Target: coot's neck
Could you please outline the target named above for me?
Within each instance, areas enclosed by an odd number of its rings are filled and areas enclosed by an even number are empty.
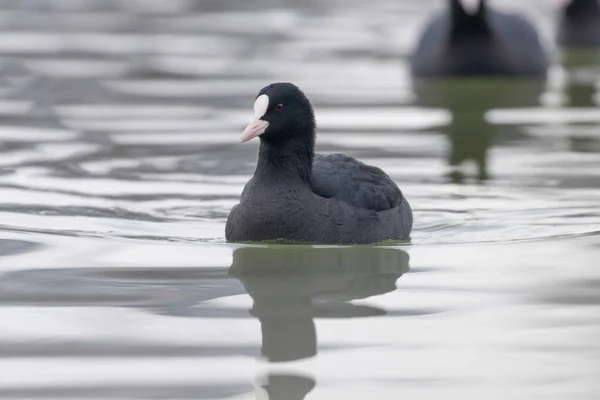
[[[261,138],[257,167],[254,176],[259,180],[273,180],[279,182],[284,182],[309,183],[313,165],[315,139],[313,127],[311,134],[302,134],[291,137],[282,142],[276,142]]]

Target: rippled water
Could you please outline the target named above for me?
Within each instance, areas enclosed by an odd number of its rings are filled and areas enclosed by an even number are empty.
[[[2,0],[0,7],[0,398],[24,398],[313,399],[361,398],[596,399],[600,394],[600,268],[600,55],[585,53],[559,54],[547,82],[511,81],[411,82],[405,61],[423,19],[439,1],[214,1]],[[238,144],[239,134],[249,119],[255,93],[269,82],[283,80],[296,82],[314,102],[319,126],[318,151],[346,153],[383,168],[397,181],[414,207],[415,223],[411,244],[403,246],[290,246],[246,247],[224,243],[224,221],[256,165],[257,143]],[[551,4],[540,1],[494,3],[525,10],[551,39],[554,15]]]

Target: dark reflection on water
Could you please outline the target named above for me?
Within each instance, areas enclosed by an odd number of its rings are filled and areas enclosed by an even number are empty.
[[[264,379],[265,382],[261,386],[268,396],[267,398],[273,400],[303,400],[308,393],[315,387],[316,383],[314,379],[302,376],[287,375],[281,374],[269,374]]]
[[[595,279],[570,279],[560,286],[550,287],[541,293],[540,299],[545,302],[551,304],[578,305],[596,306],[600,305],[600,278]],[[600,323],[600,315],[597,319],[594,323]]]
[[[225,385],[183,385],[179,384],[169,385],[155,385],[151,384],[135,385],[124,385],[116,386],[107,385],[76,387],[57,387],[53,385],[48,387],[21,389],[0,389],[0,397],[18,399],[63,399],[109,398],[158,399],[175,398],[186,399],[225,399],[245,393],[249,390],[248,386],[241,383],[233,383]]]
[[[510,126],[500,130],[486,120],[486,113],[492,109],[512,107],[521,108],[539,106],[540,97],[545,89],[546,81],[538,79],[474,78],[440,78],[426,80],[418,79],[413,83],[418,104],[427,107],[441,107],[449,110],[452,115],[451,123],[441,129],[445,134],[449,143],[448,148],[447,162],[452,169],[449,175],[450,181],[454,183],[463,183],[466,177],[460,166],[470,161],[476,165],[475,179],[480,182],[490,179],[488,154],[492,146],[511,143],[526,136],[520,126]]]
[[[353,305],[350,301],[386,293],[396,289],[396,282],[408,269],[409,254],[397,249],[381,249],[370,247],[360,247],[333,249],[329,248],[314,248],[301,246],[285,248],[271,247],[264,248],[254,247],[241,248],[234,251],[234,260],[229,272],[241,281],[254,302],[251,314],[260,320],[263,340],[262,355],[271,361],[288,361],[317,355],[317,336],[313,318],[348,318],[386,315],[385,311],[377,308]]]
[[[14,240],[4,239],[0,241],[0,257],[4,257],[26,252],[31,252],[41,247],[41,243],[37,243],[19,240]]]
[[[600,92],[597,86],[597,78],[600,73],[600,50],[590,50],[588,51],[576,50],[563,51],[562,57],[564,66],[569,73],[569,78],[566,83],[565,94],[565,106],[571,108],[598,108],[600,105]],[[597,125],[584,122],[581,122],[576,125],[580,129],[574,129],[568,139],[570,150],[577,153],[600,153],[600,136],[591,132],[597,132]]]
[[[166,269],[121,268],[115,269],[54,269],[18,271],[0,276],[0,300],[3,304],[18,305],[28,304],[42,306],[64,306],[87,307],[95,305],[126,307],[140,307],[165,310],[184,307],[219,297],[242,293],[244,288],[228,276],[226,268],[203,268],[199,269],[187,268],[180,269],[173,267]]]
[[[565,93],[566,97],[565,101],[567,107],[596,107],[600,106],[600,102],[597,96],[598,90],[596,86],[598,77],[600,73],[600,50],[563,50],[562,55],[562,62],[570,77],[566,83]]]

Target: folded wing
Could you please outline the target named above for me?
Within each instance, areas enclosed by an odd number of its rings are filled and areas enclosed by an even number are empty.
[[[376,211],[388,210],[397,206],[401,203],[402,193],[398,187],[387,174],[380,169],[363,163],[343,154],[332,154],[328,155],[316,154],[314,160],[311,187],[314,192],[320,196],[327,198],[334,198],[348,203],[354,206]]]

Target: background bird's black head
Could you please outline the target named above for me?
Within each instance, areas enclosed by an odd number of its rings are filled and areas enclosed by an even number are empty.
[[[513,69],[511,58],[491,23],[490,15],[493,11],[489,9],[485,0],[479,0],[478,7],[473,13],[464,8],[461,0],[450,0],[450,20],[448,40],[443,62],[446,71],[453,75],[502,75]]]
[[[479,39],[490,39],[493,35],[492,29],[489,20],[489,12],[485,0],[480,0],[477,9],[473,12],[469,12],[465,9],[460,0],[451,0],[450,3],[450,30],[450,40],[453,41]]]
[[[568,19],[575,21],[579,21],[584,20],[590,18],[594,18],[600,15],[600,0],[571,0],[565,9],[565,14]]]
[[[268,105],[265,114],[260,118],[269,123],[264,133],[260,135],[261,140],[269,141],[274,143],[287,141],[291,138],[299,136],[314,136],[315,132],[315,122],[314,113],[310,102],[303,92],[296,86],[290,83],[273,83],[260,90],[256,99],[265,94],[268,98]]]

